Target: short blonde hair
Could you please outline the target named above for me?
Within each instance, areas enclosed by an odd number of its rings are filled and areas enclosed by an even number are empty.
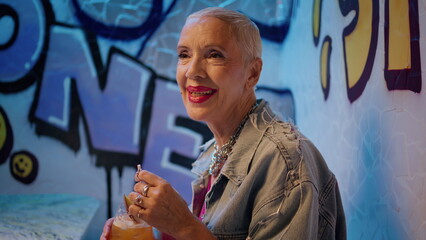
[[[262,50],[262,44],[260,35],[259,30],[255,23],[242,13],[227,9],[219,7],[209,7],[193,13],[188,16],[187,20],[195,18],[211,17],[216,18],[223,21],[229,25],[231,33],[235,36],[237,41],[241,46],[245,61],[250,61],[257,58],[261,58]]]

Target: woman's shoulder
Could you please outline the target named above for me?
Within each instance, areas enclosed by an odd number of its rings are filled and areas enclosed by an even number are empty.
[[[250,116],[250,119],[253,127],[257,129],[260,132],[264,132],[264,136],[266,140],[269,140],[278,145],[283,142],[293,141],[297,141],[302,136],[296,126],[292,120],[286,121],[282,120],[283,118],[278,114],[270,107],[268,102],[262,100],[260,103],[258,108],[255,113]]]
[[[300,154],[301,142],[307,139],[298,131],[295,125],[291,123],[280,121],[275,121],[267,128],[264,135],[262,139],[266,146],[277,148],[281,154],[282,154],[286,157],[294,157]]]

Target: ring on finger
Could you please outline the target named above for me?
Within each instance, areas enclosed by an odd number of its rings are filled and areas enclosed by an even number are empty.
[[[142,207],[143,201],[142,196],[140,195],[138,195],[135,200],[136,205],[139,205],[137,206]]]
[[[148,191],[150,187],[151,186],[147,184],[147,185],[144,186],[142,190],[142,196],[147,197]]]

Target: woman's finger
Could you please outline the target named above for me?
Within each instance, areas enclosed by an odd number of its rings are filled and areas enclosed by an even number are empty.
[[[162,178],[150,172],[145,170],[142,170],[138,172],[137,173],[135,176],[135,181],[136,179],[140,180],[137,182],[145,182],[145,183],[150,185],[151,186],[157,186],[165,182],[166,181]]]
[[[149,197],[149,192],[151,188],[155,188],[156,187],[152,186],[151,185],[144,182],[139,182],[134,185],[134,191],[139,193],[140,194],[144,197]]]
[[[143,203],[144,201],[144,197],[140,194],[136,192],[131,192],[128,196],[131,201],[136,205],[142,208],[144,207]]]
[[[129,208],[129,212],[128,212],[137,223],[139,223],[143,221],[141,213],[142,208],[137,205],[131,205]]]
[[[140,182],[141,181],[138,176],[139,172],[142,171],[141,164],[138,164],[137,166],[137,170],[134,177],[134,181],[136,182]]]

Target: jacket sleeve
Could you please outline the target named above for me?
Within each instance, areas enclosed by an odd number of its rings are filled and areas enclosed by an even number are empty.
[[[254,213],[250,227],[249,235],[247,239],[317,239],[318,227],[318,194],[314,185],[308,181],[301,181],[291,189],[284,190],[280,196],[275,196],[275,198],[267,200],[258,211]]]

